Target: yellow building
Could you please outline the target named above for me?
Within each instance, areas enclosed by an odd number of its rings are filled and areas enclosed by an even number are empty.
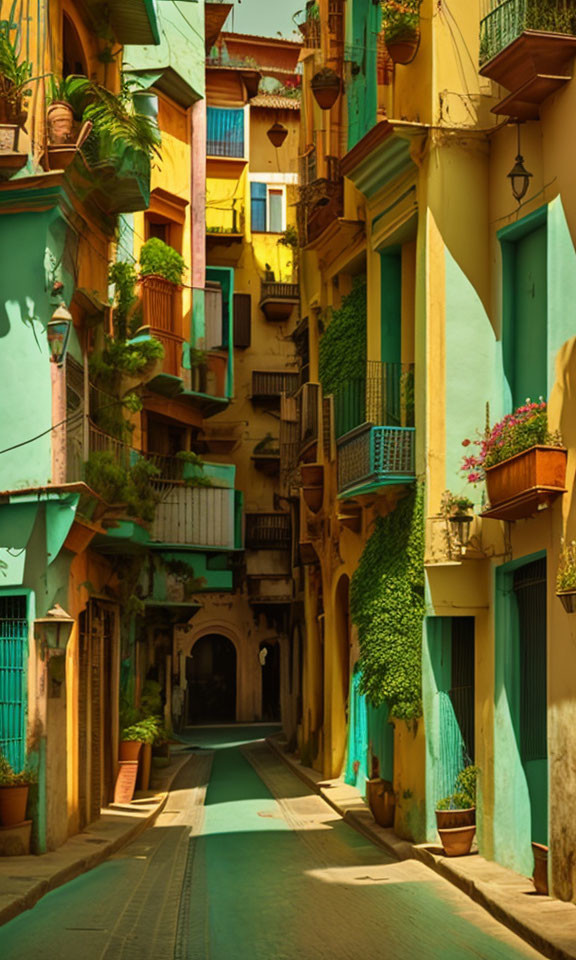
[[[421,841],[436,837],[434,806],[454,789],[456,774],[473,760],[478,766],[478,840],[480,853],[529,876],[533,867],[532,841],[549,847],[551,890],[562,899],[574,898],[569,810],[572,696],[569,678],[571,621],[554,593],[562,537],[572,538],[571,438],[573,189],[568,172],[571,104],[575,88],[568,69],[576,25],[567,17],[552,26],[519,4],[493,4],[487,16],[479,3],[457,3],[448,11],[427,0],[416,6],[417,27],[410,50],[386,41],[386,8],[356,2],[329,6],[321,1],[307,6],[304,22],[301,213],[302,312],[306,343],[302,361],[311,371],[307,391],[325,392],[317,410],[325,418],[315,446],[299,448],[303,495],[301,535],[305,565],[307,627],[300,750],[326,775],[339,775],[347,752],[346,778],[361,785],[375,755],[383,777],[394,781],[397,833]],[[488,499],[482,485],[468,487],[461,471],[463,446],[527,399],[548,399],[550,429],[559,428],[569,453],[566,480],[525,479],[513,502]],[[424,491],[425,536],[408,536],[405,555],[419,563],[399,573],[387,552],[401,533],[393,518],[408,507],[413,489]],[[321,111],[313,96],[313,78],[326,66],[336,74],[339,95],[331,109]],[[420,663],[414,667],[416,627],[385,594],[387,582],[391,591],[405,590],[422,623]],[[445,490],[474,502],[473,530],[452,521],[442,501]],[[393,697],[393,738],[382,703],[375,717],[364,693],[377,700]],[[341,376],[332,360],[351,351],[349,337],[363,346]],[[516,158],[532,176],[510,181]],[[373,583],[367,561],[380,561],[381,584]],[[422,704],[413,692],[422,672]],[[353,578],[350,608],[347,602],[348,578]]]

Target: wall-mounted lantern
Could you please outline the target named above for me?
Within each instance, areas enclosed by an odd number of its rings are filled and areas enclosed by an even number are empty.
[[[288,129],[282,124],[276,121],[267,131],[268,138],[275,148],[278,148],[282,146],[288,134]]]
[[[520,137],[520,124],[517,125],[518,135],[518,141],[516,161],[514,166],[508,175],[511,185],[513,194],[518,203],[520,203],[528,191],[533,174],[526,169],[524,165],[524,159],[521,152]]]
[[[64,653],[76,620],[66,612],[59,604],[55,604],[48,612],[45,617],[38,618],[34,621],[36,636],[46,647],[52,653]]]
[[[64,304],[60,304],[56,309],[47,325],[47,336],[49,347],[51,361],[60,366],[63,362],[66,355],[73,318],[70,312]]]
[[[467,547],[470,541],[471,531],[471,525],[474,519],[470,514],[458,513],[449,517],[448,519],[458,545],[463,550]]]

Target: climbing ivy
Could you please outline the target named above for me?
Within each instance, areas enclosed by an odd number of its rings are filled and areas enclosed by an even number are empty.
[[[333,311],[331,319],[320,341],[319,356],[319,370],[320,378],[325,394],[337,393],[340,387],[348,381],[365,377],[366,353],[367,288],[365,278],[359,278],[355,281],[352,291],[343,300],[340,308]]]
[[[421,484],[389,514],[377,520],[374,532],[367,543],[351,583],[350,607],[352,620],[358,628],[360,647],[361,691],[375,707],[387,701],[391,717],[413,720],[421,715],[421,663],[422,631],[425,608],[424,591],[424,491]]]

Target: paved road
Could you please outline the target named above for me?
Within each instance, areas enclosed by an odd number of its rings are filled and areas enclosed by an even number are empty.
[[[227,728],[189,732],[199,749],[179,776],[165,812],[154,827],[110,861],[44,898],[36,907],[0,929],[1,960],[316,960],[361,960],[364,956],[391,960],[515,960],[540,956],[449,884],[415,861],[394,862],[343,822],[325,802],[310,792],[261,741],[262,728]]]

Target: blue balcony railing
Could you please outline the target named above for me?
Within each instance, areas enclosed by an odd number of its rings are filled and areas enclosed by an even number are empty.
[[[485,64],[509,45],[526,30],[531,30],[570,35],[576,35],[576,8],[565,0],[525,0],[505,0],[501,2],[490,0],[490,10],[481,22],[480,59],[481,65]]]
[[[375,426],[367,423],[338,440],[338,494],[358,493],[363,489],[392,484],[410,483],[415,479],[415,429],[406,427]]]

